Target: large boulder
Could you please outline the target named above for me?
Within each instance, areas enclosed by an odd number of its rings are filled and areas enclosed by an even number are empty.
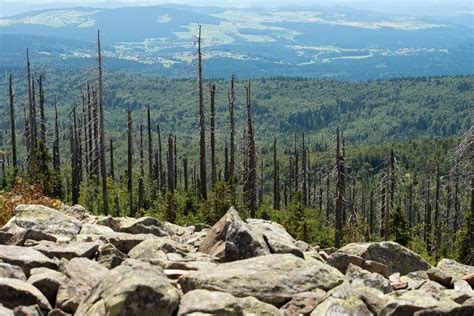
[[[269,247],[271,253],[291,253],[299,257],[304,258],[303,252],[298,248],[298,243],[280,224],[266,220],[258,219],[249,219],[246,221],[251,230],[258,232],[263,235],[268,247]]]
[[[182,316],[189,315],[236,315],[234,316],[243,315],[281,316],[281,314],[279,310],[272,305],[264,303],[253,297],[238,298],[228,293],[204,290],[194,290],[187,293],[182,297],[179,308],[178,315]]]
[[[343,275],[336,269],[321,262],[309,262],[290,254],[272,254],[219,265],[213,269],[189,273],[179,279],[179,283],[185,293],[195,289],[203,289],[226,292],[238,297],[253,296],[264,302],[279,306],[283,305],[291,299],[294,294],[319,289],[328,290],[343,282]]]
[[[451,259],[443,259],[438,262],[436,269],[440,271],[449,276],[454,280],[460,280],[464,278],[466,276],[474,273],[474,266],[467,265],[461,264]]]
[[[52,235],[44,233],[44,232],[38,230],[32,229],[27,229],[15,235],[11,238],[9,239],[8,244],[12,245],[23,246],[27,240],[31,240],[40,241],[44,240],[47,241],[56,242],[57,238]]]
[[[260,256],[270,254],[270,250],[261,233],[252,231],[249,227],[240,217],[235,209],[231,208],[211,229],[199,247],[199,251],[209,254],[216,257],[223,262],[227,262]]]
[[[38,305],[42,310],[47,311],[51,310],[51,306],[46,297],[35,287],[23,281],[16,279],[4,278],[0,278],[0,304],[8,308],[12,309],[18,306],[25,305]]]
[[[86,316],[117,315],[174,315],[178,307],[180,296],[179,292],[170,282],[160,270],[148,264],[142,263],[131,266],[123,265],[117,267],[109,271],[99,283],[95,286],[87,297],[81,304],[77,310],[77,314]]]
[[[24,281],[26,281],[26,277],[24,271],[23,273],[23,269],[18,266],[9,264],[8,263],[0,262],[0,278],[13,278],[18,279]]]
[[[28,276],[32,268],[40,267],[44,267],[56,270],[58,266],[52,260],[40,252],[30,248],[25,247],[0,245],[0,260],[10,264],[20,266],[23,270],[27,276]]]
[[[56,306],[69,313],[73,314],[79,305],[90,292],[93,287],[104,277],[109,270],[95,261],[84,258],[74,258],[67,263],[60,265],[61,271],[69,278],[66,282],[60,285],[57,296],[57,302]]]
[[[117,231],[133,234],[152,234],[161,237],[169,235],[167,227],[163,223],[159,222],[156,218],[151,217],[131,218],[120,218],[119,225]]]
[[[48,234],[59,235],[75,235],[80,232],[82,225],[81,221],[74,218],[54,209],[40,205],[18,205],[15,210],[14,224],[24,229],[31,228]]]
[[[432,267],[419,255],[395,242],[389,241],[383,242],[361,243],[352,243],[345,246],[329,256],[328,263],[332,257],[338,256],[342,253],[360,257],[366,260],[371,260],[385,264],[388,268],[390,274],[397,272],[399,272],[403,275],[414,271],[423,270],[427,270]]]
[[[56,298],[59,287],[67,281],[67,277],[63,273],[53,270],[45,268],[36,268],[31,271],[32,275],[30,277],[27,282],[32,285],[39,289],[48,300],[54,307],[56,303]]]
[[[66,244],[65,245],[57,244],[53,242],[43,241],[37,245],[32,248],[44,254],[50,258],[64,258],[68,260],[77,257],[83,257],[91,259],[95,256],[99,246],[99,243],[95,242],[78,242]]]
[[[373,288],[378,290],[385,294],[392,291],[392,286],[389,280],[385,278],[379,274],[367,271],[355,265],[350,264],[346,272],[346,282],[355,286],[365,286]]]

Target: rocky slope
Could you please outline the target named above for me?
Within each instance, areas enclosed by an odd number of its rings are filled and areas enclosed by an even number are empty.
[[[16,215],[0,231],[0,315],[230,315],[474,315],[474,268],[444,258],[433,268],[417,254],[393,242],[353,243],[339,249],[323,250],[292,238],[279,224],[259,219],[242,220],[233,208],[212,227],[197,225],[183,227],[147,217],[137,219],[93,216],[80,206],[65,207],[60,211],[37,205],[21,205],[16,208]]]

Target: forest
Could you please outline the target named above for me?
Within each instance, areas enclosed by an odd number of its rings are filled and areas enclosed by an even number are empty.
[[[332,80],[270,78],[248,81],[206,78],[199,31],[196,43],[196,73],[189,79],[174,80],[151,76],[107,71],[98,32],[96,63],[81,72],[49,67],[36,67],[26,51],[25,68],[4,69],[6,80],[0,83],[2,119],[0,123],[1,173],[0,225],[12,216],[12,199],[21,194],[40,199],[44,196],[71,204],[79,203],[94,213],[136,217],[146,215],[181,224],[196,223],[213,224],[233,205],[243,217],[256,217],[280,222],[295,238],[324,247],[337,247],[356,241],[394,240],[414,250],[431,262],[443,257],[454,258],[466,264],[474,264],[473,250],[474,240],[473,120],[474,76],[428,78],[424,77],[350,83]]]

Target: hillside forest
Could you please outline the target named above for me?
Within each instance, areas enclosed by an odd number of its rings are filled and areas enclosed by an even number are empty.
[[[13,216],[13,207],[22,202],[81,204],[93,213],[137,217],[147,215],[183,225],[190,223],[213,224],[233,205],[243,217],[257,217],[281,223],[295,238],[324,247],[339,247],[350,242],[361,241],[393,240],[414,250],[431,262],[443,257],[454,258],[466,264],[474,264],[473,248],[474,242],[474,131],[473,124],[474,76],[405,78],[362,82],[290,78],[266,78],[244,81],[234,77],[226,79],[206,78],[200,27],[196,42],[195,73],[192,78],[174,79],[107,70],[107,60],[102,54],[100,36],[98,32],[95,63],[80,72],[58,67],[36,66],[26,50],[25,67],[2,67],[6,77],[1,83],[0,159],[0,226]]]

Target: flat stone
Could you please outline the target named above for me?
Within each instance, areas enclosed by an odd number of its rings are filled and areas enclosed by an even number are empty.
[[[18,279],[24,281],[26,281],[26,277],[24,272],[23,269],[18,266],[9,264],[8,263],[0,262],[0,278],[13,278]]]
[[[28,306],[17,306],[13,311],[15,316],[42,316],[44,315],[41,309],[38,305],[32,305]]]
[[[8,245],[0,245],[0,260],[13,265],[20,266],[28,277],[30,269],[38,267],[46,267],[55,270],[57,269],[57,265],[49,258],[40,252],[30,248]]]
[[[6,307],[11,309],[23,305],[37,305],[43,310],[47,311],[51,309],[51,305],[46,298],[38,289],[31,285],[23,281],[16,279],[4,278],[0,278],[0,304]]]
[[[473,274],[474,272],[474,266],[465,265],[457,262],[455,260],[447,259],[443,259],[438,262],[436,268],[439,270],[446,274],[446,275],[451,276],[453,280],[458,280],[463,279],[466,275]]]
[[[389,273],[388,267],[384,264],[375,261],[369,260],[365,260],[362,264],[361,266],[362,268],[371,272],[377,273],[388,279],[390,274]]]
[[[179,279],[179,283],[185,293],[195,289],[203,289],[226,292],[238,297],[253,296],[264,302],[279,306],[286,304],[296,293],[312,291],[316,289],[328,290],[343,282],[343,275],[333,267],[317,261],[309,262],[290,254],[274,254],[221,264],[211,270],[193,272],[183,276]]]
[[[123,253],[128,254],[130,250],[143,241],[148,239],[152,239],[157,238],[153,235],[149,234],[133,234],[127,233],[116,232],[105,235],[104,236],[107,241],[112,244]]]
[[[99,245],[97,242],[77,242],[64,245],[60,245],[53,242],[42,242],[32,248],[44,254],[50,258],[64,258],[68,260],[77,257],[83,257],[91,259],[94,257],[98,249]]]
[[[131,218],[121,218],[119,224],[118,231],[126,233],[135,234],[151,234],[159,237],[168,236],[168,231],[166,227],[160,222],[155,218],[151,217]]]
[[[441,270],[436,268],[432,268],[426,271],[426,272],[430,280],[437,282],[442,285],[449,288],[453,286],[452,277],[448,275]]]
[[[346,273],[347,267],[351,264],[358,266],[361,266],[364,261],[365,260],[361,257],[356,255],[349,254],[341,251],[337,251],[330,255],[326,261],[326,263],[334,267],[343,273]]]
[[[98,251],[97,258],[97,262],[98,262],[107,268],[110,269],[120,265],[128,256],[119,250],[112,244],[109,243],[102,246],[100,246]]]
[[[52,235],[44,233],[44,232],[33,229],[25,229],[25,230],[16,235],[13,236],[7,243],[11,245],[24,246],[26,241],[29,240],[34,240],[39,241],[44,240],[54,242],[58,241],[56,237]]]
[[[59,287],[67,282],[67,277],[63,273],[53,270],[45,268],[37,268],[32,270],[32,274],[29,278],[27,282],[32,285],[39,289],[48,300],[50,302],[51,306],[55,306],[56,302],[56,298]]]
[[[353,286],[359,287],[364,286],[373,288],[380,291],[385,294],[392,291],[392,286],[389,280],[377,273],[370,272],[366,270],[352,264],[349,264],[346,273],[346,281]]]
[[[310,315],[317,305],[325,298],[326,292],[319,289],[317,289],[311,292],[304,292],[295,294],[288,303],[285,304],[281,309],[285,315],[292,316],[306,315]]]
[[[249,297],[239,298],[227,293],[204,290],[194,290],[185,294],[182,298],[179,308],[178,315],[182,316],[189,315],[269,315],[281,316],[280,311],[274,306],[262,302],[253,297]]]
[[[89,234],[102,235],[109,234],[114,232],[114,230],[109,227],[102,225],[86,223],[84,223],[80,232],[82,234]]]

